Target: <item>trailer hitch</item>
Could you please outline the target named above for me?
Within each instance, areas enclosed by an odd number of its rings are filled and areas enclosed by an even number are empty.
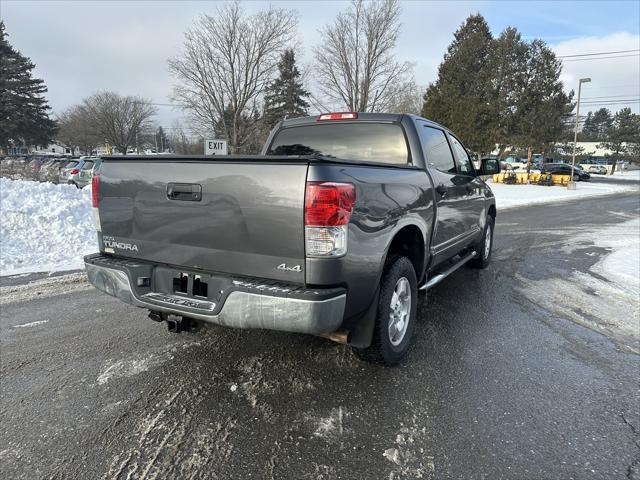
[[[164,313],[165,312],[150,311],[148,317],[155,322],[166,322],[167,324],[168,331],[173,333],[190,332],[198,330],[200,326],[200,322],[189,317],[182,316]]]

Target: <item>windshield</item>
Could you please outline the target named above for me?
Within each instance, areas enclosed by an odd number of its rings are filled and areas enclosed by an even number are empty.
[[[269,155],[321,155],[338,159],[385,163],[406,165],[409,161],[407,144],[401,127],[396,124],[370,123],[345,123],[317,124],[286,128],[277,133],[267,153]]]

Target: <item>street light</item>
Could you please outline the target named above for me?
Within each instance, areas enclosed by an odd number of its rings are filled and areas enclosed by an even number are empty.
[[[574,140],[572,156],[572,160],[571,177],[566,188],[574,190],[576,189],[576,185],[574,179],[575,158],[577,139],[579,120],[579,111],[581,91],[581,85],[584,83],[589,83],[591,80],[591,78],[581,78],[579,81],[578,96],[576,110],[576,119],[574,133]]]

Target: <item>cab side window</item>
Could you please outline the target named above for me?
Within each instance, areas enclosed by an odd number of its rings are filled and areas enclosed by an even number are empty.
[[[458,168],[458,173],[462,175],[473,176],[475,171],[472,163],[469,157],[468,153],[462,144],[457,138],[452,135],[449,136],[451,140],[453,149],[456,155],[456,161]]]
[[[418,129],[426,162],[429,168],[433,168],[442,172],[454,175],[457,174],[457,170],[450,147],[445,135],[444,131],[418,122]]]

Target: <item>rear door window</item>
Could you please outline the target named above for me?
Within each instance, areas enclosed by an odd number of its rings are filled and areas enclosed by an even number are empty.
[[[455,175],[457,170],[450,147],[443,130],[435,128],[419,123],[419,132],[424,153],[427,165],[431,168],[434,168],[442,172]]]
[[[93,161],[85,161],[82,166],[82,170],[91,170],[93,166]]]
[[[408,147],[401,125],[395,124],[360,122],[316,124],[285,128],[277,133],[270,146],[267,155],[320,155],[337,159],[403,165],[407,165],[410,161]]]

